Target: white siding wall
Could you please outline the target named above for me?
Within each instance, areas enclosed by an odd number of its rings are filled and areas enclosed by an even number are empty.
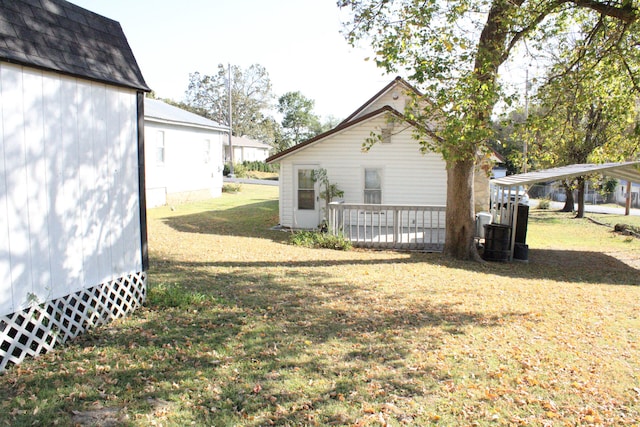
[[[137,104],[135,91],[113,87],[8,64],[0,63],[0,316],[24,309],[32,303],[50,300],[133,273],[140,272],[142,268],[141,254],[137,157]]]
[[[339,188],[345,192],[343,200],[348,203],[363,203],[364,168],[381,168],[383,175],[382,204],[446,205],[446,171],[444,162],[439,154],[429,153],[424,155],[419,152],[419,143],[412,137],[410,128],[400,131],[406,126],[397,124],[390,143],[376,143],[369,152],[361,152],[362,143],[370,136],[371,131],[378,131],[388,123],[383,116],[359,124],[308,147],[282,160],[280,175],[280,203],[281,225],[289,227],[293,226],[293,205],[294,189],[293,165],[318,163],[323,168],[327,169],[330,182],[337,183]]]
[[[268,149],[259,148],[257,147],[242,147],[242,161],[264,161],[268,156]]]
[[[294,192],[293,161],[296,161],[292,158],[288,158],[281,162],[279,180],[279,200],[280,226],[292,227],[294,223],[293,209],[294,207]]]
[[[222,139],[227,137],[225,133],[198,128],[160,123],[146,120],[145,125],[146,189],[148,196],[148,207],[158,206],[167,202],[160,196],[182,194],[192,192],[207,192],[213,197],[220,196],[222,191],[222,174],[223,164],[219,154],[222,149]],[[165,159],[164,164],[159,164],[156,159],[156,135],[158,131],[164,131],[165,151]],[[205,158],[205,140],[210,141],[209,155]]]

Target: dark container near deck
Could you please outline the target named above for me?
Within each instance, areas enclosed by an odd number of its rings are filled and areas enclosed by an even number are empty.
[[[483,259],[490,261],[495,261],[504,262],[509,261],[510,254],[511,226],[500,224],[485,224],[485,245],[483,255]]]
[[[517,219],[515,237],[515,242],[525,245],[526,243],[526,237],[528,225],[529,207],[528,205],[519,204],[517,211]]]

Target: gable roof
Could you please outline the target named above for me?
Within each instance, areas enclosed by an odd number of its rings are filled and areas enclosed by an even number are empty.
[[[267,158],[265,162],[270,163],[292,154],[308,146],[316,143],[326,138],[343,131],[382,114],[388,113],[392,114],[398,118],[403,120],[413,126],[417,126],[417,123],[407,120],[403,115],[393,108],[389,106],[385,106],[351,121],[342,123],[330,130],[280,152]]]
[[[403,86],[406,90],[414,93],[419,96],[423,96],[423,94],[405,80],[398,76],[377,93],[353,113],[334,128],[328,131],[273,155],[267,158],[265,162],[270,163],[276,161],[308,146],[355,125],[379,115],[383,113],[390,113],[414,127],[421,127],[418,123],[405,117],[405,115],[389,105],[385,105],[382,107],[361,116],[358,116],[387,93],[399,85]],[[495,150],[491,149],[491,160],[496,161],[500,161],[502,157]]]
[[[150,90],[146,84],[122,29],[118,22],[94,13],[63,0],[3,0],[0,7],[0,61],[4,61],[47,70],[110,84],[146,91]]]
[[[492,180],[493,184],[501,186],[508,186],[527,185],[542,182],[548,182],[567,178],[571,178],[590,174],[599,173],[615,178],[633,182],[640,182],[640,161],[630,161],[632,162],[593,164],[577,164],[548,169],[508,176]]]
[[[388,92],[397,86],[404,86],[405,90],[412,92],[421,97],[423,94],[405,80],[399,76],[398,76],[367,101],[338,125],[344,124],[352,120],[356,117],[377,100],[383,96]]]
[[[164,123],[180,125],[185,125],[228,132],[228,127],[198,115],[156,99],[144,98],[145,107],[144,112],[145,120],[152,121],[160,123]]]

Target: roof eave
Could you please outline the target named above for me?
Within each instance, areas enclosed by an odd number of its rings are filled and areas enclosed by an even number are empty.
[[[145,116],[145,121],[180,126],[190,127],[208,130],[213,130],[228,133],[229,129],[226,127],[221,127],[211,126],[189,122],[169,120],[170,119],[165,119],[149,116]]]
[[[588,175],[593,174],[601,174],[634,182],[640,182],[640,161],[631,161],[633,162],[597,164],[577,164],[527,173],[523,174],[512,175],[492,180],[493,184],[504,187],[535,184],[542,182],[548,182]]]
[[[117,87],[125,88],[147,93],[153,90],[146,85],[133,85],[123,82],[105,79],[101,79],[78,73],[69,72],[52,67],[36,64],[32,62],[19,60],[0,55],[0,62],[4,62],[20,66],[58,74],[70,77],[77,78]]]

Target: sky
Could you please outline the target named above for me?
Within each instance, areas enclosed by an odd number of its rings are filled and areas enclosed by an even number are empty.
[[[159,97],[182,101],[191,73],[216,74],[219,64],[237,65],[245,69],[252,64],[260,64],[269,72],[275,97],[290,91],[299,91],[306,97],[315,101],[314,112],[323,117],[345,118],[391,81],[396,75],[386,75],[371,61],[364,61],[370,54],[363,48],[351,48],[340,33],[342,29],[340,11],[334,0],[74,0],[70,2],[119,22],[122,27],[148,85]]]

